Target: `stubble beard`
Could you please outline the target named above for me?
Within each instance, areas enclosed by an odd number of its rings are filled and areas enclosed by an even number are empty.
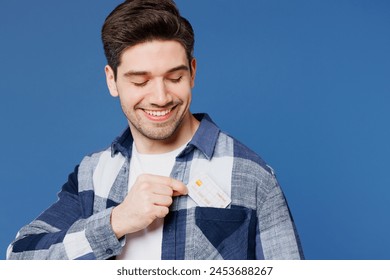
[[[166,140],[172,137],[179,128],[182,122],[182,119],[177,120],[176,118],[172,123],[158,124],[153,125],[153,127],[146,125],[141,124],[143,123],[132,123],[133,127],[135,127],[139,133],[143,135],[145,137],[151,140],[160,140],[158,141]]]
[[[183,120],[185,116],[185,111],[183,114],[174,116],[172,119],[162,123],[153,123],[145,121],[141,118],[137,117],[136,112],[126,112],[125,114],[129,122],[133,128],[137,130],[141,135],[151,140],[156,140],[161,141],[166,140],[174,136],[179,129],[182,124]],[[174,109],[176,110],[179,108],[177,107]]]

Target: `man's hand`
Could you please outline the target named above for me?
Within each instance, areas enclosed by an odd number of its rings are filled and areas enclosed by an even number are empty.
[[[172,197],[175,196],[186,195],[188,192],[187,187],[181,182],[172,178],[168,177],[147,174],[143,174],[139,176],[126,197],[123,202],[113,209],[111,216],[111,224],[114,232],[118,239],[126,234],[135,232],[145,228],[153,222],[157,218],[164,218],[169,212],[169,207],[173,201]]]

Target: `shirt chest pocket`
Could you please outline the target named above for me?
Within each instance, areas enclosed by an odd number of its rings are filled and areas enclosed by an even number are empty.
[[[245,208],[238,207],[227,209],[203,207],[197,207],[195,210],[195,224],[192,238],[193,242],[194,255],[194,259],[238,259],[242,260],[255,258],[256,219],[255,211]]]

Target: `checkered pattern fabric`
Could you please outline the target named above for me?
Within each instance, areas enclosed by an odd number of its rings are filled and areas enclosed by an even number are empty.
[[[221,131],[206,114],[196,114],[201,123],[193,138],[177,158],[171,176],[187,184],[199,174],[205,173],[215,181],[231,198],[232,202],[227,208],[200,207],[188,196],[175,197],[169,213],[164,222],[161,259],[303,259],[303,254],[298,235],[284,195],[271,169],[259,156],[239,142]],[[109,148],[85,157],[75,169],[59,193],[57,201],[32,222],[21,229],[8,249],[7,259],[108,259],[113,258],[120,253],[126,241],[125,237],[119,240],[115,237],[110,224],[110,215],[113,208],[124,200],[128,190],[129,171],[133,139],[128,128]]]

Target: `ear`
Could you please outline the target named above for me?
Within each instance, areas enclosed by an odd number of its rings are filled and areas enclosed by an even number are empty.
[[[108,65],[106,65],[105,68],[106,80],[108,88],[112,97],[118,97],[119,94],[117,88],[115,78],[115,74],[112,68]]]
[[[196,70],[197,62],[196,64],[196,60],[194,57],[191,62],[191,66],[190,64],[191,70],[191,88],[193,88],[195,84]]]

